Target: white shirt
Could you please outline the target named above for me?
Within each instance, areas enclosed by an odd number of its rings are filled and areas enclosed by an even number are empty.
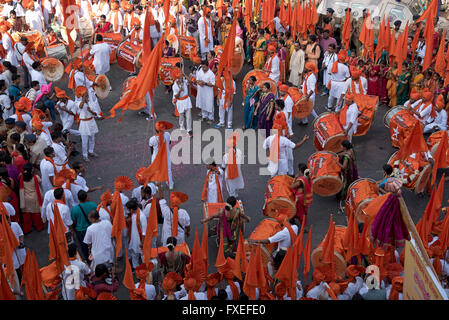
[[[431,123],[428,125],[434,127],[437,126],[438,128],[438,130],[445,131],[447,130],[447,118],[448,118],[446,110],[442,109],[441,110],[440,112],[436,111],[437,115],[435,119],[432,123]]]
[[[43,159],[40,164],[40,169],[42,177],[42,187],[44,195],[45,193],[53,188],[53,186],[50,180],[51,178],[52,180],[55,175],[55,171],[52,163],[48,161],[45,159]]]
[[[316,82],[317,82],[315,74],[314,75],[313,73],[308,76],[307,81],[307,88],[308,92],[305,92],[305,88],[306,90],[304,83],[306,80],[306,79],[304,79],[302,87],[302,93],[305,94],[312,93],[310,97],[313,100],[315,96],[315,94]]]
[[[53,188],[44,193],[44,197],[43,202],[41,208],[41,218],[45,221],[47,216],[46,212],[47,207],[49,203],[53,203],[55,199],[54,196],[54,192]],[[64,189],[64,193],[65,201],[66,205],[68,206],[70,210],[75,206],[72,194],[69,189]]]
[[[171,231],[173,215],[170,208],[169,208],[165,199],[161,199],[159,203],[161,208],[162,214],[164,218],[164,221],[162,229],[162,236],[161,240],[163,245],[165,245],[168,238],[173,235]],[[178,234],[176,237],[178,245],[185,242],[185,233],[184,229],[190,225],[190,217],[186,210],[179,208],[178,211]]]
[[[158,152],[159,144],[159,138],[157,135],[152,137],[149,140],[149,146],[153,148],[152,158],[151,162],[153,162]],[[170,151],[169,147],[170,143],[170,133],[166,132],[164,132],[164,140],[166,144],[167,149],[167,153],[168,161],[170,160]]]
[[[120,28],[123,24],[123,18],[121,13],[120,10],[116,10],[118,11],[110,11],[107,17],[107,21],[111,23],[113,27],[113,31],[114,33],[118,33]],[[119,24],[115,25],[115,16],[118,15],[117,23]]]
[[[13,108],[11,105],[11,100],[9,96],[5,91],[4,93],[0,94],[0,106],[3,112],[2,117],[4,120],[11,116],[13,113]]]
[[[69,264],[72,266],[76,266],[78,268],[79,272],[80,286],[86,286],[86,284],[84,280],[83,279],[91,273],[91,271],[87,265],[83,262],[79,260],[75,259],[76,260],[69,260]],[[61,291],[63,296],[64,301],[65,300],[75,300],[75,293],[76,289],[75,288],[71,289],[65,286],[64,287]],[[62,275],[63,280],[62,282],[63,286],[65,284],[67,279],[74,272],[70,273],[63,272]]]
[[[70,231],[69,230],[69,226],[73,224],[69,207],[66,205],[61,203],[57,203],[58,208],[63,222],[66,228],[66,232]],[[47,221],[53,221],[54,224],[54,208],[55,202],[54,204],[53,202],[48,204],[46,209]],[[48,233],[50,233],[50,223],[48,223]]]
[[[419,110],[415,110],[419,113],[419,117],[416,115],[414,115],[415,117],[416,118],[424,124],[427,124],[431,117],[430,114],[431,116],[432,109],[433,107],[431,102],[422,102],[422,103],[418,109]]]
[[[65,147],[62,142],[58,143],[53,142],[51,146],[54,150],[55,152],[55,156],[53,159],[54,162],[58,171],[62,170],[62,166],[64,165],[68,165],[67,153]]]
[[[2,202],[9,216],[14,216],[16,212],[15,211],[14,207],[8,202]]]
[[[35,60],[30,56],[28,52],[24,52],[22,56],[23,63],[26,65],[30,73],[33,70],[32,65]]]
[[[284,100],[284,96],[280,98],[283,99],[284,103],[284,109],[282,110],[284,113],[287,121],[288,127],[288,133],[289,135],[293,135],[292,126],[292,113],[294,104],[293,100],[288,93],[287,96]]]
[[[114,249],[111,241],[112,224],[108,221],[102,220],[102,221],[93,223],[87,228],[85,237],[83,241],[84,243],[92,245],[91,250],[95,265],[114,261],[113,260]]]
[[[30,73],[32,81],[38,81],[40,85],[40,86],[48,84],[42,72],[33,69],[29,71],[31,72]]]
[[[268,169],[273,176],[277,174],[278,175],[288,174],[288,155],[289,153],[288,148],[292,149],[297,145],[284,136],[280,136],[279,143],[279,150],[278,161],[277,163],[270,161],[268,163]],[[264,149],[269,149],[276,135],[272,135],[265,139],[263,146]]]
[[[207,112],[213,112],[214,108],[214,94],[213,87],[205,86],[207,85],[202,86],[198,85],[197,90],[196,107],[200,108]],[[205,82],[210,84],[215,85],[215,75],[210,69],[205,73],[201,67],[196,73],[196,80],[201,80]]]
[[[280,250],[280,248],[286,248],[290,247],[291,243],[290,233],[289,232],[286,226],[283,229],[267,239],[272,243],[278,243],[278,246],[276,252]],[[295,225],[291,226],[296,235],[298,234],[298,227]]]
[[[24,248],[16,248],[13,252],[13,259],[14,269],[18,269],[20,266],[24,264],[26,255],[26,249]],[[10,224],[11,229],[15,236],[18,242],[20,243],[20,236],[24,236],[23,231],[19,224],[16,222],[11,222],[11,226]]]
[[[352,103],[348,108],[347,112],[346,113],[346,122],[343,126],[344,130],[348,128],[350,123],[354,124],[353,125],[351,128],[351,131],[355,132],[358,124],[357,120],[359,112],[357,105],[354,103]]]
[[[103,75],[110,70],[110,55],[112,51],[112,50],[111,46],[109,44],[105,42],[101,42],[93,45],[90,51],[90,54],[94,56],[93,65],[94,65],[96,74]]]
[[[179,113],[182,113],[188,109],[192,109],[192,106],[190,98],[188,94],[187,83],[186,79],[183,79],[181,86],[180,84],[179,86],[178,81],[174,81],[172,88],[173,90],[173,99],[172,101],[174,105],[175,103],[175,97],[179,92],[179,98],[183,98],[183,97],[187,96],[187,98],[182,100],[178,99],[176,101],[176,106]]]
[[[424,59],[425,56],[426,46],[424,42],[419,41],[417,46],[416,53],[419,58]],[[423,61],[422,59],[422,61],[421,64]]]
[[[128,250],[132,250],[136,253],[141,253],[142,251],[140,247],[140,245],[144,245],[141,242],[138,230],[137,225],[136,219],[137,213],[132,215],[131,220],[131,238],[128,245]],[[147,227],[147,221],[146,217],[142,211],[143,210],[139,210],[141,231],[142,236],[145,236],[146,231]]]
[[[42,22],[44,19],[43,15],[40,9],[32,11],[33,10],[26,10],[25,17],[26,24],[30,26],[30,28],[39,31],[42,35],[43,33],[43,27]]]
[[[277,83],[278,83],[280,75],[280,60],[277,54],[274,55],[269,58],[268,59],[266,63],[266,68],[268,68],[271,59],[271,67],[269,71],[269,78],[273,80]]]
[[[366,94],[368,86],[367,85],[367,81],[365,77],[360,76],[360,81],[362,85],[362,88],[363,92],[361,92],[361,90],[359,87],[359,81],[357,80],[353,81],[352,78],[347,79],[345,83],[345,88],[343,92],[344,93],[348,92],[348,90],[351,90],[352,93],[352,87],[351,83],[354,82],[355,93],[361,93]]]

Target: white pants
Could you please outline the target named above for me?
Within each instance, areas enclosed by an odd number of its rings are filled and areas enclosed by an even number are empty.
[[[328,101],[328,109],[334,109],[339,99],[339,97],[333,96],[329,96]]]
[[[191,32],[187,31],[187,36],[195,38],[197,46],[197,53],[200,50],[199,46],[200,44],[199,39],[199,35],[198,31],[197,31],[193,33],[189,33]]]
[[[238,191],[239,189],[234,188],[232,183],[229,183],[227,179],[226,180],[226,186],[229,196],[232,196],[237,198],[238,196]]]
[[[144,112],[148,113],[151,117],[152,116],[151,109],[152,105],[150,96],[148,92],[147,91],[145,98],[146,102],[146,106],[144,110]],[[154,111],[154,116],[157,117],[156,113]]]
[[[139,253],[134,252],[134,250],[129,250],[129,256],[131,260],[132,267],[135,269],[138,265],[139,266],[142,260],[141,258],[141,254]]]
[[[219,106],[219,123],[223,125],[225,124],[225,116],[226,112],[228,114],[228,118],[227,125],[231,127],[232,127],[232,121],[233,109],[233,105],[231,104],[227,109],[223,109],[223,107],[221,106]]]
[[[187,126],[187,130],[188,132],[192,131],[192,123],[191,108],[187,108],[183,113],[179,113],[179,125],[181,130],[185,130]]]
[[[214,112],[209,112],[202,110],[202,118],[205,119],[212,120],[213,122],[214,118]]]
[[[94,152],[95,140],[95,135],[88,136],[86,135],[81,135],[82,145],[82,153],[84,158],[87,158],[88,156],[88,150],[90,154]]]

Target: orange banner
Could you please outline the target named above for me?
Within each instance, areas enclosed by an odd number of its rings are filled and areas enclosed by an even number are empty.
[[[180,53],[183,58],[189,58],[191,53],[196,53],[197,44],[195,38],[192,37],[182,36],[180,38]]]
[[[375,111],[377,108],[379,97],[378,96],[374,96],[359,94],[354,94],[354,101],[357,105],[358,108],[361,115],[360,114],[357,120],[359,124],[357,128],[357,132],[353,136],[362,136],[366,134],[370,127],[373,120]]]
[[[172,79],[172,73],[174,69],[175,71],[176,65],[175,67],[176,64],[181,62],[181,58],[177,57],[170,58],[164,57],[161,60],[161,65],[159,69],[159,78],[161,82],[165,85],[172,85],[174,81],[173,77]]]

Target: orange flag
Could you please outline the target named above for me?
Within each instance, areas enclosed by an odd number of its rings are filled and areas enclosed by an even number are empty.
[[[164,132],[162,131],[157,135],[159,136],[158,147],[158,152],[153,162],[144,170],[142,174],[145,178],[147,183],[150,181],[155,181],[162,182],[164,181],[169,182],[168,167],[168,160],[166,143],[164,137]]]
[[[150,26],[150,12],[148,12],[152,9],[148,6],[145,13],[145,17],[144,24],[145,28],[143,28],[142,52],[143,60],[143,61],[145,65],[145,60],[150,56],[151,50],[151,38],[150,27],[147,26]]]
[[[432,0],[431,2],[420,18],[419,18],[414,22],[417,23],[425,20],[427,21],[432,20],[437,16],[438,6],[438,0]]]
[[[397,52],[398,70],[398,74],[402,74],[402,61],[405,61],[407,57],[408,43],[408,33],[409,25],[408,20],[405,28],[400,38],[398,36],[398,41],[399,43]]]
[[[14,267],[13,258],[14,250],[20,245],[12,230],[8,222],[4,209],[1,213],[2,218],[2,222],[0,224],[0,262],[5,265],[6,269],[5,271],[7,276],[10,283],[14,284],[15,279],[14,274],[15,270]]]
[[[149,92],[151,100],[153,100],[153,91],[158,85],[158,74],[162,56],[162,49],[164,41],[162,36],[153,50],[146,60],[149,63],[145,63],[141,69],[136,79],[133,83],[130,89],[130,93],[128,94],[111,108],[110,113],[112,114],[107,118],[114,118],[116,114],[116,110],[121,109],[122,111],[122,115],[119,120],[120,123],[124,112],[134,101],[144,98],[147,92]],[[153,118],[155,118],[153,107],[152,109]]]
[[[328,231],[326,235],[325,239],[323,243],[322,262],[327,264],[331,264],[333,262],[334,258],[334,241],[335,225],[333,221],[333,215],[331,215]]]
[[[284,2],[284,0],[282,0],[280,4],[280,8],[279,17],[281,24],[285,29],[288,23],[288,12],[285,7]]]
[[[428,147],[425,141],[423,136],[423,132],[421,126],[419,122],[416,122],[410,134],[406,138],[398,153],[398,159],[405,160],[409,156],[415,153],[424,152],[428,152]]]
[[[125,265],[126,265],[124,277],[122,281],[123,285],[129,290],[131,290],[135,289],[135,287],[132,272],[128,257],[127,250],[125,247]]]
[[[224,256],[223,237],[223,227],[221,227],[220,232],[220,236],[219,249],[217,255],[215,266],[216,267],[218,268],[222,266],[226,263],[226,260]]]
[[[421,23],[419,23],[415,34],[411,45],[412,55],[412,61],[413,63],[416,52],[417,44],[418,46],[419,37],[421,29]]]
[[[291,19],[291,26],[293,39],[296,41],[297,35],[298,30],[299,32],[298,25],[298,20],[300,4],[296,3],[292,12]],[[291,11],[291,6],[289,1],[290,9]]]
[[[433,20],[431,19],[427,19],[426,22],[424,31],[424,35],[426,47],[426,49],[423,64],[422,62],[423,70],[424,71],[431,66],[431,65],[433,58],[433,37],[435,32],[434,27]]]
[[[394,58],[395,56],[395,61],[399,62],[398,63],[398,74],[400,75],[402,72],[402,60],[401,62],[402,51],[401,44],[402,46],[403,33],[399,33],[398,37],[395,44],[395,48],[391,50],[393,51],[393,54]]]
[[[26,253],[26,256],[23,268],[22,286],[25,286],[25,291],[27,300],[44,300],[44,296],[42,288],[42,280],[40,271],[37,262],[35,255],[28,249]]]
[[[291,5],[291,1],[290,0],[288,1],[287,12],[287,16],[288,16],[287,20],[287,24],[288,26],[292,26],[293,28],[292,20],[293,22],[293,10]]]
[[[390,61],[390,65],[394,65],[393,64],[395,60],[396,52],[396,46],[395,33],[393,28],[391,31],[390,37],[389,48],[388,54],[389,52]]]
[[[390,52],[390,45],[391,41],[390,24],[389,19],[387,19],[387,23],[385,27],[385,39],[384,41],[385,49],[389,54]]]
[[[443,79],[445,76],[446,65],[445,56],[445,52],[444,54],[445,46],[446,30],[443,30],[443,34],[440,42],[439,49],[437,53],[435,65],[435,70]]]
[[[244,13],[244,18],[245,26],[250,26],[250,22],[252,21],[252,13],[253,10],[252,5],[252,0],[245,0]]]
[[[367,51],[366,55],[370,57],[373,61],[374,59],[374,34],[372,21],[370,18],[368,21],[369,26],[367,32],[368,32],[367,39]]]
[[[436,179],[437,171],[438,168],[446,168],[449,164],[447,157],[448,143],[448,136],[447,131],[443,131],[443,135],[440,141],[437,149],[433,157],[435,162],[433,166],[432,174],[431,185],[434,185]]]
[[[368,30],[367,26],[368,26],[367,22],[368,22],[370,18],[369,13],[368,14],[364,19],[362,27],[360,33],[359,37],[359,41],[362,42],[365,50],[366,46],[366,45],[368,41]]]
[[[68,39],[69,51],[71,56],[73,56],[75,45],[73,40],[70,35],[72,30],[73,30],[73,24],[78,18],[77,16],[75,19],[74,15],[75,15],[74,11],[69,8],[76,5],[76,4],[75,0],[61,0],[60,3],[61,7],[61,11],[63,15],[64,21],[63,25],[67,28]]]
[[[360,238],[359,239],[359,244],[358,248],[359,254],[366,255],[367,255],[370,253],[371,249],[371,243],[369,239],[368,238],[369,226],[372,225],[368,222],[367,221],[364,225],[364,229],[363,230]]]
[[[301,255],[305,249],[303,245],[303,239],[305,227],[305,223],[304,223],[301,225],[301,229],[298,236],[297,237],[293,247],[296,249],[293,251],[297,253],[297,256],[298,266],[300,261]]]
[[[249,296],[251,300],[256,300],[256,288],[259,288],[260,292],[264,291],[265,289],[266,282],[264,268],[262,264],[261,254],[261,250],[260,245],[258,245],[255,252],[251,252],[250,260],[248,266],[243,287],[243,291]]]
[[[291,283],[292,271],[295,267],[294,262],[296,254],[293,251],[291,247],[288,247],[287,251],[283,260],[280,266],[275,275],[276,278],[282,282],[286,283],[287,288],[289,288]]]
[[[198,234],[197,228],[195,228],[195,236],[191,258],[192,271],[196,274],[200,275],[201,279],[201,281],[205,281],[207,274],[207,269],[205,268],[203,252],[202,251],[199,239]]]
[[[243,237],[242,232],[239,232],[239,238],[238,243],[235,260],[233,268],[233,272],[236,277],[242,281],[242,277],[241,272],[246,270],[248,265],[248,263],[246,257],[246,252],[244,246],[244,241]]]
[[[345,248],[347,248],[345,260],[349,262],[353,256],[358,256],[359,254],[358,245],[359,247],[359,234],[357,220],[354,213],[350,213],[350,216],[348,220],[348,225],[346,229],[345,230],[343,241]]]
[[[307,281],[307,275],[310,270],[310,261],[312,234],[312,227],[314,226],[311,226],[309,230],[309,232],[307,240],[303,251],[304,257],[304,271],[303,269],[304,277],[305,281]]]
[[[142,252],[144,256],[144,263],[148,265],[151,258],[152,239],[158,236],[157,227],[157,207],[156,202],[157,204],[156,198],[157,197],[153,196],[148,220],[147,225],[144,241],[142,249]]]
[[[12,291],[10,287],[7,282],[4,271],[3,267],[0,264],[0,300],[16,300],[15,296]]]
[[[342,31],[342,44],[347,52],[348,49],[349,51],[349,46],[351,34],[351,24],[350,17],[351,19],[351,14],[348,9],[347,11],[346,9],[346,14],[344,23]]]
[[[49,260],[55,259],[55,264],[59,274],[65,270],[65,266],[69,266],[67,251],[67,246],[65,234],[50,220],[49,249],[50,247]],[[56,214],[55,217],[56,219]]]
[[[122,245],[122,230],[126,228],[126,224],[124,216],[122,200],[121,199],[120,192],[116,190],[113,195],[113,199],[111,205],[111,213],[112,211],[114,216],[111,234],[111,237],[116,239],[115,257],[117,257],[121,249]]]
[[[449,245],[449,215],[447,212],[446,214],[441,224],[442,224],[442,230],[440,234],[439,233],[439,238],[440,246],[444,253],[447,249]]]
[[[379,27],[379,34],[377,40],[377,45],[375,51],[376,58],[375,62],[377,63],[381,56],[382,52],[385,47],[385,14],[382,19],[382,21]]]

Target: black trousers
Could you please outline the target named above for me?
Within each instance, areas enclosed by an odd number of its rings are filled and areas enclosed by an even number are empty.
[[[86,232],[87,231],[76,231],[77,238],[81,248],[81,253],[83,257],[87,262],[89,255],[88,245],[83,242]]]

